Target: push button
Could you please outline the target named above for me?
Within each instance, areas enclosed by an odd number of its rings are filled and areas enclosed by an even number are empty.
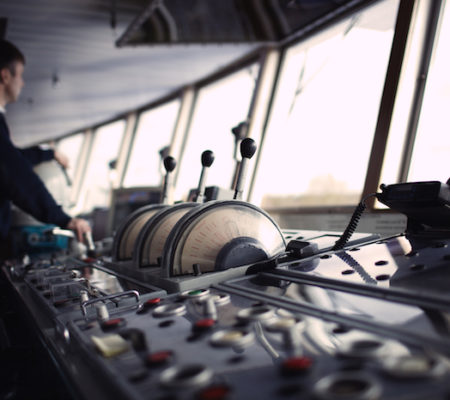
[[[221,384],[215,384],[217,385],[212,385],[198,392],[197,396],[196,396],[198,400],[223,400],[227,399],[231,391],[231,389],[229,386]]]
[[[122,318],[116,318],[112,319],[106,320],[101,323],[101,326],[103,330],[109,330],[117,328],[122,327],[126,324],[125,320]]]
[[[147,312],[149,310],[161,304],[161,298],[157,297],[157,298],[150,299],[146,301],[140,305],[137,311],[138,314],[142,314]]]
[[[174,303],[173,304],[169,304],[161,305],[154,309],[153,314],[154,317],[164,317],[182,315],[186,312],[186,308],[184,304],[180,304]]]
[[[250,331],[245,330],[241,329],[229,329],[219,331],[213,334],[211,338],[211,344],[215,346],[221,346],[240,347],[249,345],[254,342],[254,334]]]
[[[149,308],[153,307],[160,304],[161,300],[162,299],[158,297],[156,298],[150,299],[145,302],[144,303],[144,307]]]
[[[113,357],[124,352],[128,351],[130,348],[128,342],[119,335],[113,334],[103,337],[91,336],[91,339],[95,345],[98,351],[105,357]]]
[[[442,361],[423,355],[403,355],[398,357],[387,357],[383,362],[383,367],[386,373],[390,374],[392,376],[400,378],[409,379],[426,378],[440,376],[444,374],[446,369]]]
[[[169,350],[165,350],[163,351],[156,352],[148,355],[146,361],[147,366],[152,367],[159,367],[165,365],[169,363],[173,360],[174,356],[173,352]]]
[[[209,295],[210,292],[209,289],[200,289],[196,290],[186,291],[180,294],[184,298],[198,298]]]
[[[160,379],[161,384],[166,387],[178,389],[194,387],[207,384],[212,379],[213,373],[210,369],[202,365],[196,364],[180,366],[170,368],[162,372]]]
[[[281,365],[281,370],[282,374],[287,376],[304,374],[310,370],[313,364],[313,360],[308,357],[292,357],[284,360]]]
[[[71,302],[72,299],[68,298],[64,298],[66,299],[62,299],[54,301],[53,304],[56,307],[60,307]]]
[[[214,326],[216,322],[214,319],[210,318],[206,318],[204,319],[203,319],[196,321],[193,327],[193,330],[197,332],[202,332],[206,331],[210,329]]]

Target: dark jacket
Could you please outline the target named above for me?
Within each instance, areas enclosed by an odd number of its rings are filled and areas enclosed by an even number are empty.
[[[32,166],[53,157],[53,151],[41,151],[38,147],[21,150],[15,147],[10,139],[9,130],[5,120],[4,114],[0,112],[0,238],[4,238],[7,236],[11,222],[11,203],[12,203],[38,220],[42,222],[54,224],[64,228],[71,219],[54,200],[37,174],[33,171]]]

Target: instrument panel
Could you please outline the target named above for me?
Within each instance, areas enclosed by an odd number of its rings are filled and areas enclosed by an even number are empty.
[[[159,277],[161,282],[177,281],[172,285],[157,285],[158,279],[139,279],[149,272],[132,264],[103,256],[81,261],[67,256],[51,260],[43,258],[24,265],[4,266],[3,271],[25,305],[33,309],[33,316],[47,333],[54,356],[67,376],[79,389],[79,398],[98,398],[143,399],[244,399],[252,398],[359,399],[444,399],[449,389],[449,336],[442,323],[448,316],[448,303],[443,272],[448,264],[450,239],[422,239],[402,235],[386,238],[360,234],[341,251],[330,250],[337,236],[331,232],[282,231],[282,243],[295,240],[313,250],[301,258],[294,259],[281,252],[267,258],[224,270]],[[161,273],[159,265],[148,270]],[[73,369],[84,372],[79,377]],[[126,271],[139,272],[135,277]]]
[[[143,206],[124,219],[108,246],[98,244],[89,257],[68,251],[57,254],[39,253],[30,258],[7,261],[2,271],[63,376],[73,390],[75,399],[200,400],[301,398],[321,400],[446,399],[450,392],[450,348],[448,274],[450,235],[439,218],[407,224],[414,230],[389,237],[353,232],[365,204],[359,205],[344,233],[280,229],[274,220],[260,208],[239,199],[243,182],[236,185],[235,199]],[[243,166],[255,151],[254,142],[244,139]],[[197,195],[202,198],[205,181],[201,178]]]

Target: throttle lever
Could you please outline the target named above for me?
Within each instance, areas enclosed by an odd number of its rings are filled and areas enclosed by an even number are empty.
[[[242,159],[240,166],[239,172],[235,188],[234,199],[242,200],[242,196],[247,170],[248,164],[248,160],[253,157],[255,153],[257,148],[256,144],[254,140],[250,138],[246,138],[241,141],[240,148]]]
[[[202,153],[201,157],[202,167],[201,173],[198,186],[197,192],[196,203],[203,203],[205,195],[205,184],[208,170],[214,161],[215,157],[213,151],[207,150]]]
[[[165,157],[163,162],[166,172],[166,174],[164,178],[164,184],[161,196],[161,204],[167,204],[169,203],[168,198],[168,194],[170,178],[170,173],[175,169],[176,165],[176,161],[173,157],[169,156]]]

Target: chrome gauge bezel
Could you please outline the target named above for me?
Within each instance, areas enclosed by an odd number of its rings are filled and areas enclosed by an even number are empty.
[[[148,220],[139,232],[135,245],[133,253],[133,265],[137,268],[141,268],[149,266],[154,266],[158,265],[149,263],[144,265],[144,252],[149,250],[148,249],[149,240],[153,240],[158,229],[172,214],[180,210],[195,207],[199,205],[199,203],[189,202],[181,203],[161,209]]]
[[[123,257],[122,253],[123,241],[129,234],[132,229],[134,225],[138,220],[144,214],[151,211],[156,211],[170,206],[163,204],[149,204],[151,205],[144,206],[134,211],[125,218],[119,226],[114,236],[113,245],[113,259],[116,261],[120,261],[131,260],[133,256],[129,257]],[[148,217],[152,219],[152,216]]]

